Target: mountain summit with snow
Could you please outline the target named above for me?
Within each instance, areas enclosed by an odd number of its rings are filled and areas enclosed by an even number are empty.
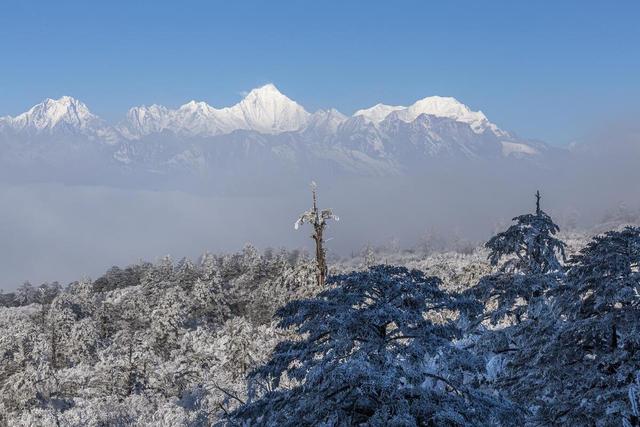
[[[407,107],[379,104],[347,116],[334,109],[321,110],[311,113],[281,92],[272,83],[250,90],[237,104],[226,107],[214,107],[205,102],[192,100],[174,109],[159,105],[132,107],[118,125],[110,125],[91,112],[85,104],[69,96],[46,100],[17,116],[0,118],[0,166],[20,171],[37,169],[43,172],[63,170],[65,178],[70,172],[66,162],[71,158],[80,164],[93,162],[91,166],[83,166],[83,174],[88,169],[103,177],[121,174],[151,175],[150,180],[163,176],[202,174],[212,176],[244,173],[249,177],[259,172],[285,174],[287,170],[366,174],[403,174],[424,169],[428,165],[464,161],[508,159],[536,160],[550,149],[545,144],[521,139],[499,128],[480,111],[475,111],[452,97],[432,96],[420,99]]]
[[[252,90],[238,103],[232,106],[218,109],[204,102],[191,101],[174,110],[158,105],[135,107],[130,110],[126,119],[119,127],[123,133],[129,137],[136,138],[164,131],[169,131],[180,135],[203,136],[211,136],[225,134],[238,130],[250,130],[266,134],[275,134],[298,130],[306,125],[310,115],[304,108],[283,94],[272,84],[268,84]]]
[[[264,133],[278,133],[299,130],[305,126],[310,115],[304,108],[284,95],[272,84],[268,84],[253,90],[239,103],[230,108],[231,111],[235,117],[242,118],[248,129]]]
[[[70,131],[77,130],[81,131],[103,126],[105,125],[97,116],[91,113],[85,104],[76,99],[69,96],[63,96],[58,99],[52,99],[48,98],[33,107],[27,111],[15,117],[5,117],[1,119],[4,125],[11,128],[16,131],[39,132],[52,132],[58,130],[66,130]]]
[[[334,109],[318,112],[313,115],[306,111],[303,107],[280,92],[274,84],[270,83],[252,90],[238,103],[230,107],[216,108],[202,101],[193,100],[174,110],[161,105],[139,106],[131,108],[122,122],[115,127],[124,139],[135,139],[158,133],[169,132],[184,136],[212,136],[232,133],[237,130],[244,130],[267,134],[301,131],[309,125],[317,127],[318,121],[327,114],[331,115],[332,124],[327,129],[337,130],[338,125],[347,120],[346,116]],[[107,127],[104,121],[90,112],[85,104],[69,96],[64,96],[58,99],[47,99],[15,117],[0,117],[0,124],[16,131],[49,132],[61,129],[85,132]],[[453,97],[430,96],[419,100],[407,107],[378,104],[372,107],[356,111],[352,117],[362,117],[378,126],[393,114],[406,123],[412,123],[422,114],[449,119],[469,125],[476,134],[490,131],[499,136],[508,135],[494,124],[480,111],[474,111]]]
[[[394,113],[402,120],[408,123],[415,121],[421,114],[431,115],[437,117],[448,118],[459,122],[468,124],[475,133],[482,133],[488,130],[494,133],[498,136],[504,136],[508,134],[501,130],[495,125],[489,121],[485,115],[480,111],[473,111],[467,106],[452,97],[430,96],[417,101],[409,107],[397,106],[391,106],[382,104],[378,104],[370,108],[356,111],[353,116],[361,116],[375,123],[379,123],[386,119],[390,114]]]
[[[362,109],[357,111],[353,114],[354,117],[361,116],[374,123],[379,123],[389,116],[392,112],[402,110],[406,108],[401,106],[392,106],[379,103],[371,107],[366,109]]]

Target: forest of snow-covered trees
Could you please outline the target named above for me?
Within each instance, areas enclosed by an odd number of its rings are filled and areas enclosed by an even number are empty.
[[[0,294],[0,425],[85,426],[315,425],[436,426],[518,425],[640,426],[640,227],[620,226],[599,234],[563,233],[541,206],[538,194],[530,213],[521,214],[480,248],[458,252],[395,251],[366,247],[360,255],[345,259],[327,258],[321,245],[312,257],[302,251],[259,251],[250,245],[235,254],[206,254],[197,262],[169,259],[108,270],[101,278],[68,284],[23,285],[16,292]],[[321,243],[326,220],[336,218],[331,211],[318,209],[303,213],[298,224],[311,223],[316,243]]]

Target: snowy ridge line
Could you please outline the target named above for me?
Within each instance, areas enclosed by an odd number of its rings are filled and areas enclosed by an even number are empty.
[[[159,105],[131,107],[123,121],[113,126],[91,112],[85,104],[69,96],[46,100],[18,116],[0,118],[0,166],[7,170],[15,170],[13,176],[39,175],[42,164],[48,166],[47,179],[56,174],[80,183],[87,180],[87,168],[70,168],[67,160],[73,157],[76,164],[94,164],[91,168],[104,181],[118,180],[130,171],[149,176],[174,176],[182,174],[198,180],[202,177],[230,173],[254,175],[257,164],[265,176],[312,170],[370,176],[401,175],[423,170],[429,161],[494,161],[502,159],[530,161],[539,165],[557,151],[543,143],[520,138],[499,128],[480,111],[474,111],[454,98],[435,96],[424,98],[407,107],[378,104],[347,116],[335,109],[321,110],[312,113],[282,93],[271,83],[250,91],[238,104],[218,109],[204,102],[191,101],[175,109]]]
[[[180,135],[207,136],[227,134],[237,130],[250,130],[265,134],[274,134],[297,131],[317,127],[320,123],[335,132],[340,124],[349,118],[335,109],[321,110],[311,114],[299,104],[280,92],[274,84],[270,83],[252,90],[238,103],[230,107],[216,108],[204,102],[193,100],[175,109],[155,104],[148,106],[144,105],[133,107],[128,111],[125,120],[112,127],[90,111],[84,103],[67,95],[57,99],[47,99],[15,117],[8,116],[0,118],[0,131],[43,133],[59,130],[76,131],[83,133],[111,133],[127,139],[137,139],[147,135],[169,131]],[[377,126],[394,114],[403,122],[411,123],[424,114],[448,119],[467,124],[478,134],[489,132],[499,137],[509,135],[489,121],[481,111],[473,111],[467,106],[452,97],[431,96],[419,100],[407,107],[378,104],[372,107],[356,111],[352,117],[361,117]]]

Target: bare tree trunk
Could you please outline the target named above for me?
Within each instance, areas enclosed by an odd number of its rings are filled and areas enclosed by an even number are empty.
[[[314,182],[312,182],[312,194],[313,202],[312,209],[303,213],[295,224],[296,230],[302,223],[308,223],[313,226],[313,233],[311,237],[314,240],[316,253],[315,252],[316,264],[316,279],[318,287],[323,287],[325,283],[328,273],[328,269],[326,261],[326,253],[324,247],[324,239],[323,235],[326,224],[326,220],[331,219],[338,221],[338,217],[334,215],[330,209],[326,209],[321,211],[318,209],[316,187]]]
[[[132,334],[129,338],[128,353],[128,370],[126,392],[126,396],[130,396],[134,391],[135,379],[135,372],[133,364],[133,348],[134,346],[133,341],[134,339]]]
[[[313,210],[315,217],[314,232],[313,238],[315,242],[316,250],[316,255],[317,271],[316,275],[317,279],[317,283],[319,287],[323,287],[324,285],[327,273],[327,269],[323,244],[323,234],[324,224],[321,220],[317,205],[317,197],[315,187],[312,192],[313,196]]]
[[[320,287],[324,286],[327,274],[327,267],[323,245],[323,232],[322,227],[316,227],[316,233],[313,238],[316,244],[316,254],[317,272],[316,274],[318,286]]]
[[[52,325],[51,334],[51,366],[53,370],[57,370],[57,342],[56,329],[55,325]]]

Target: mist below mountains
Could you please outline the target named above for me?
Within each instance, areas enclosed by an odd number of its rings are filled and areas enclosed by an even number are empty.
[[[250,243],[262,249],[267,247],[312,248],[308,229],[294,231],[293,222],[310,204],[309,181],[295,180],[276,188],[254,187],[254,193],[242,196],[224,196],[182,191],[137,190],[99,186],[81,186],[56,183],[4,184],[0,186],[0,270],[2,274],[0,288],[11,291],[27,279],[35,284],[57,280],[64,283],[86,276],[96,278],[112,265],[126,266],[141,259],[152,261],[169,254],[178,259],[184,257],[196,259],[205,252],[235,251]],[[365,245],[386,246],[396,250],[435,245],[438,250],[482,242],[504,226],[516,215],[534,209],[534,191],[541,189],[544,207],[564,229],[589,228],[609,218],[636,212],[639,207],[638,172],[630,158],[626,164],[618,160],[560,170],[469,168],[465,170],[437,170],[417,176],[375,177],[356,177],[318,181],[321,207],[331,207],[342,219],[330,225],[327,236],[329,252],[333,257],[359,253]]]
[[[640,133],[636,125],[610,125],[573,147],[560,148],[519,137],[491,123],[482,112],[472,110],[453,98],[427,97],[408,107],[379,104],[347,116],[333,110],[310,113],[269,85],[252,91],[238,105],[221,109],[193,102],[174,110],[158,106],[133,108],[122,123],[111,126],[89,112],[85,105],[69,97],[45,101],[22,114],[0,120],[0,289],[14,289],[27,279],[35,284],[57,280],[63,283],[88,275],[95,278],[112,265],[127,265],[140,259],[153,260],[165,255],[196,258],[204,252],[236,251],[248,242],[258,247],[310,247],[309,232],[292,230],[296,216],[310,206],[309,181],[318,181],[321,207],[332,207],[342,220],[330,226],[328,246],[332,257],[360,251],[367,244],[409,249],[438,242],[439,250],[463,242],[481,243],[516,215],[533,210],[533,192],[542,191],[544,209],[564,228],[588,228],[606,220],[633,220],[640,203]]]

